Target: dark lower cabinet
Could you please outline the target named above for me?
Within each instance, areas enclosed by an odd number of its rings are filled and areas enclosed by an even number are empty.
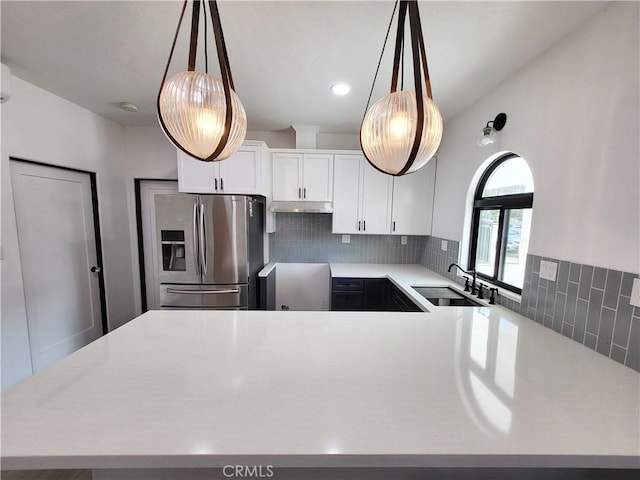
[[[331,309],[337,311],[343,311],[347,310],[354,311],[363,311],[363,292],[361,291],[344,292],[338,291],[333,291],[332,294],[331,305]]]
[[[385,278],[332,278],[331,311],[422,311],[417,305],[389,280]]]
[[[411,299],[402,292],[399,288],[392,284],[390,290],[388,309],[390,311],[415,312],[420,312],[423,310],[415,304]]]
[[[359,311],[363,310],[364,285],[364,279],[360,278],[332,278],[332,287],[331,310],[340,311]]]
[[[363,300],[363,306],[365,311],[386,311],[387,309],[390,281],[387,279],[365,279],[364,283]]]

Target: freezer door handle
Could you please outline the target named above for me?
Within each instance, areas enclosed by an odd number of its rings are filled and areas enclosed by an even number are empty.
[[[199,254],[198,231],[197,226],[198,210],[198,206],[197,202],[193,204],[193,216],[192,229],[193,239],[192,237],[193,243],[193,250],[196,273],[201,276]]]
[[[223,294],[238,293],[241,291],[238,289],[224,289],[202,290],[195,290],[183,289],[167,288],[166,291],[167,293],[176,294]]]
[[[200,204],[199,227],[199,237],[200,262],[202,272],[203,276],[207,274],[206,247],[206,242],[205,219],[205,211],[204,204]]]

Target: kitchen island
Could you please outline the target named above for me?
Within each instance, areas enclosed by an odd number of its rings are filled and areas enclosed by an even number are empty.
[[[499,305],[489,307],[438,307],[422,313],[218,311],[149,311],[6,392],[2,397],[2,469],[94,469],[94,479],[135,478],[162,478],[227,478],[228,466],[249,466],[253,477],[296,478],[349,478],[377,468],[398,479],[424,469],[469,468],[618,469],[625,475],[640,466],[639,409],[640,374]]]

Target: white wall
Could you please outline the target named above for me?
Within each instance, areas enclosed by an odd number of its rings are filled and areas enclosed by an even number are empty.
[[[288,130],[272,132],[266,131],[248,131],[246,135],[246,140],[264,141],[270,148],[295,148],[296,139],[295,138],[295,133],[293,129],[288,129]]]
[[[135,179],[168,179],[177,180],[177,156],[176,149],[168,140],[158,125],[151,127],[123,127],[123,172],[125,179],[126,194],[128,209],[128,223],[131,234],[129,241],[130,255],[132,266],[134,303],[136,316],[142,313],[140,277],[135,202]]]
[[[318,133],[316,141],[316,145],[318,149],[330,149],[353,150],[360,150],[360,138],[359,134],[338,134]]]
[[[499,151],[514,151],[527,160],[533,173],[535,185],[533,221],[529,253],[631,272],[640,272],[640,157],[638,137],[639,125],[639,5],[636,1],[610,5],[574,32],[532,62],[462,114],[447,122],[438,158],[433,236],[463,240],[465,202],[472,177],[484,160]],[[481,128],[499,112],[507,113],[508,121],[495,148],[481,148],[474,143]]]
[[[1,262],[2,274],[1,296],[2,370],[2,388],[6,387],[31,374],[31,369],[25,304],[9,167],[9,156],[55,165],[75,168],[96,173],[101,227],[108,320],[111,330],[134,317],[132,273],[129,251],[130,231],[126,221],[127,211],[126,194],[121,163],[122,128],[116,124],[32,85],[12,77],[12,98],[0,107],[2,118],[1,132],[2,204],[2,244],[4,257]]]

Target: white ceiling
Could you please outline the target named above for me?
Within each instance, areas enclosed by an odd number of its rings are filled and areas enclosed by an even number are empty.
[[[393,7],[392,1],[233,1],[218,2],[236,90],[247,111],[249,130],[281,131],[293,124],[318,126],[323,133],[354,133],[358,131]],[[156,97],[183,2],[179,1],[1,1],[2,62],[11,68],[14,75],[124,125],[156,125]],[[605,6],[609,2],[524,1],[500,2],[419,2],[434,99],[446,120],[456,115]],[[389,87],[393,38],[392,34],[374,93],[374,100],[387,93]],[[173,73],[186,68],[189,17],[185,20],[172,65]],[[338,79],[351,83],[353,91],[346,97],[335,97],[328,89]],[[139,113],[125,113],[116,106],[121,101],[135,102],[140,108]],[[218,66],[210,44],[210,65]]]

